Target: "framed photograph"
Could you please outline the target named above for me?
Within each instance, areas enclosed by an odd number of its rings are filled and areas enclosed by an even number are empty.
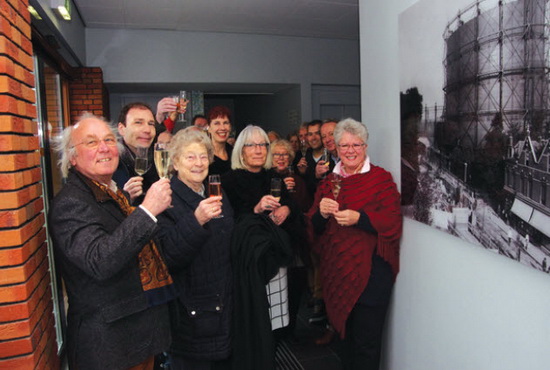
[[[465,240],[545,272],[550,272],[550,98],[549,89],[550,53],[549,31],[550,5],[546,0],[494,0],[468,1],[421,0],[400,14],[399,22],[402,171],[402,202],[405,216],[430,225]]]

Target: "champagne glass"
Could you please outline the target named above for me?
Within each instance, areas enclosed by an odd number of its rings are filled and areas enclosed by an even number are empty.
[[[148,168],[148,147],[136,147],[135,158],[135,165],[134,169],[136,173],[140,176],[144,175]]]
[[[341,177],[339,174],[333,173],[333,177],[331,179],[331,186],[332,192],[334,196],[334,199],[338,199],[337,198],[341,189]]]
[[[292,166],[290,164],[287,168],[287,177],[290,177],[294,179],[294,170]],[[295,188],[291,188],[293,189],[288,189],[289,194],[290,193],[294,193],[295,192]]]
[[[300,148],[302,156],[303,157],[307,156],[306,155],[307,149],[307,145],[305,140],[301,140],[300,143]]]
[[[216,174],[212,175],[209,175],[208,182],[208,193],[209,197],[220,196],[222,196],[222,191],[221,184],[220,175]],[[223,214],[221,214],[213,218],[224,218]]]
[[[278,202],[280,201],[281,195],[282,186],[282,182],[281,178],[279,178],[275,177],[271,179],[271,187],[270,194],[274,197],[275,197]]]
[[[185,113],[182,113],[181,110],[184,106],[185,107],[188,102],[188,95],[187,91],[180,91],[179,93],[178,106],[177,108],[179,113],[178,120],[179,121],[183,122],[187,122],[185,119]]]
[[[169,154],[166,143],[156,143],[154,149],[154,160],[157,171],[160,178],[168,178],[168,176],[170,165],[170,159]]]

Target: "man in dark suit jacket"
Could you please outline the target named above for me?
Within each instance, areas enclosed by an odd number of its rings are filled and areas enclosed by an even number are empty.
[[[114,131],[105,121],[87,113],[77,124],[66,129],[57,147],[61,155],[61,168],[64,176],[68,176],[67,183],[55,198],[49,216],[49,223],[58,267],[64,279],[69,300],[67,342],[69,364],[72,369],[126,369],[139,365],[141,369],[152,369],[154,356],[168,348],[170,339],[167,303],[172,294],[171,278],[151,239],[157,230],[156,217],[171,203],[171,192],[168,178],[152,184],[142,204],[134,210],[111,178],[119,162],[118,145]],[[144,267],[145,256],[151,262]]]

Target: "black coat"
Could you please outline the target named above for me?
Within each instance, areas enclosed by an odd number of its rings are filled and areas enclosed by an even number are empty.
[[[230,329],[232,306],[232,280],[230,260],[230,240],[233,228],[233,212],[228,200],[223,201],[223,218],[213,219],[201,226],[195,218],[194,211],[204,198],[195,192],[174,176],[171,181],[173,208],[167,209],[159,218],[164,255],[180,297],[170,305],[170,315],[173,340],[170,351],[180,356],[203,360],[221,360],[229,357],[231,350]]]
[[[156,223],[139,207],[129,216],[125,215],[116,202],[85,177],[72,169],[66,184],[55,198],[49,216],[49,224],[58,267],[65,282],[69,301],[67,338],[69,363],[72,369],[125,369],[167,349],[170,341],[170,337],[167,305],[149,307],[141,284],[137,255],[153,236],[157,228]]]
[[[235,307],[233,316],[234,320],[233,354],[232,358],[233,369],[244,370],[271,370],[275,368],[274,356],[275,352],[275,347],[269,314],[269,305],[266,293],[266,285],[277,273],[280,267],[288,264],[292,258],[292,250],[289,237],[285,231],[278,227],[267,216],[250,213],[239,216],[235,227],[231,245],[232,261],[235,285],[234,294]]]

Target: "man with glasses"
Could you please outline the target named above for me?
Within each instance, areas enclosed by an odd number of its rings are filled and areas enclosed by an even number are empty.
[[[141,205],[134,209],[112,179],[119,162],[119,145],[113,128],[101,118],[88,114],[73,126],[66,128],[56,147],[60,155],[60,168],[67,182],[54,199],[49,216],[49,224],[58,267],[63,277],[69,299],[67,345],[69,367],[73,369],[153,369],[155,355],[167,349],[170,339],[167,302],[175,296],[172,280],[153,240],[157,228],[156,217],[171,204],[171,191],[168,178],[152,184]]]

